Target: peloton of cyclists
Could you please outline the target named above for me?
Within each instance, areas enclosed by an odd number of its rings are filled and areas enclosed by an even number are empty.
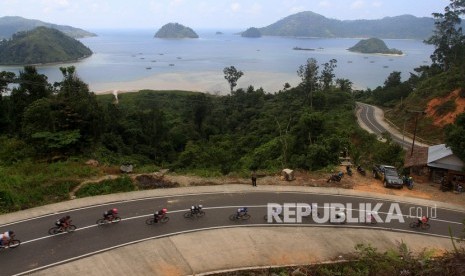
[[[191,210],[190,208],[192,214],[196,214],[200,213],[203,207],[203,205],[195,205],[191,206]]]

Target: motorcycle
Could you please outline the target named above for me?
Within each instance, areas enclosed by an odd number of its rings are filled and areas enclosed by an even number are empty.
[[[343,174],[344,173],[340,172],[336,174],[332,174],[327,181],[327,183],[332,182],[340,182],[342,180]]]
[[[347,166],[346,169],[348,175],[351,176],[352,176],[352,170],[350,166]]]
[[[357,167],[357,170],[361,175],[366,176],[366,172],[359,164]]]

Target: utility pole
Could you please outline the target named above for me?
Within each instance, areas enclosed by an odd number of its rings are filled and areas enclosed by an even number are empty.
[[[413,154],[414,147],[416,136],[417,124],[418,120],[418,116],[421,114],[426,114],[426,112],[424,111],[417,111],[407,110],[407,112],[414,113],[416,113],[415,118],[415,125],[414,129],[412,145],[411,150],[411,157]]]

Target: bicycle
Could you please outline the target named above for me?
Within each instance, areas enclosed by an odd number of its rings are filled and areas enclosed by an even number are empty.
[[[1,244],[0,249],[6,249],[8,248],[13,249],[17,247],[21,244],[21,241],[17,239],[14,239],[14,237],[11,237],[9,241],[4,245],[2,245]]]
[[[206,214],[205,213],[203,210],[195,211],[191,210],[183,214],[184,218],[188,218],[191,219],[195,217],[197,218],[202,217]]]
[[[243,214],[238,216],[237,214],[233,214],[229,216],[229,219],[232,221],[247,220],[251,218],[251,215],[250,215],[246,213],[247,214]]]
[[[61,226],[55,226],[49,229],[48,232],[50,235],[54,235],[59,233],[66,232],[68,233],[73,232],[75,231],[77,227],[75,225],[71,224],[71,221],[69,221],[68,225],[64,227],[60,225]]]
[[[409,224],[410,229],[411,228],[419,228],[423,230],[427,230],[430,229],[431,225],[430,224],[426,222],[427,223],[421,223],[417,221],[414,221]]]
[[[114,223],[117,223],[121,221],[121,218],[118,216],[110,216],[106,218],[101,218],[96,221],[96,224],[100,226],[102,225]]]
[[[160,217],[159,217],[157,222],[155,222],[155,218],[153,216],[147,219],[145,222],[147,225],[151,225],[155,224],[159,222],[161,223],[165,223],[169,221],[169,216],[168,218],[165,214]]]

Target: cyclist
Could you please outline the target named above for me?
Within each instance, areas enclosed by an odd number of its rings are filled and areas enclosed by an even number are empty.
[[[62,231],[68,227],[70,222],[70,216],[68,215],[66,216],[65,216],[56,221],[56,223],[55,224],[61,228],[58,230]]]
[[[9,241],[13,238],[14,234],[14,232],[10,230],[11,231],[7,231],[1,234],[0,235],[0,247],[4,247],[3,246],[8,244]]]
[[[429,218],[426,216],[422,216],[421,219],[419,216],[418,221],[418,226],[422,226],[420,225],[425,224],[429,221]]]
[[[191,212],[192,214],[196,214],[200,213],[201,209],[202,211],[203,206],[201,205],[193,205],[195,206],[191,206]]]
[[[236,216],[237,220],[238,219],[243,216],[247,214],[248,210],[248,208],[246,207],[240,207],[242,208],[238,208]]]
[[[166,215],[167,211],[167,209],[165,208],[162,209],[154,212],[154,222],[156,223],[162,218]]]
[[[104,219],[106,220],[110,220],[114,218],[118,213],[118,209],[117,208],[113,208],[113,209],[108,210],[103,213]]]

